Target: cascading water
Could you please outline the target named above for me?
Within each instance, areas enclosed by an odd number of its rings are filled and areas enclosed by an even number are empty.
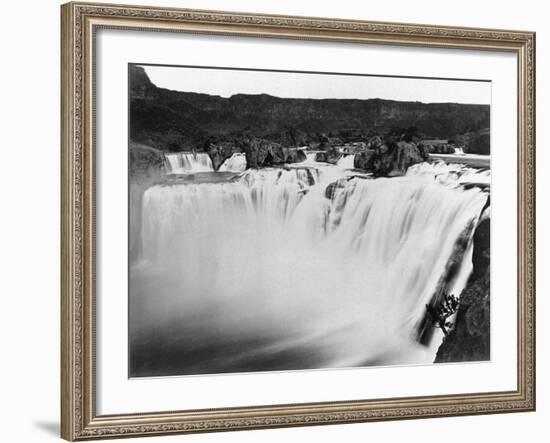
[[[345,169],[352,169],[354,168],[355,154],[345,154],[338,160],[337,165],[342,168]]]
[[[450,186],[459,186],[465,184],[477,184],[490,185],[491,179],[491,173],[489,169],[481,169],[471,168],[461,164],[455,163],[448,164],[442,161],[438,161],[431,163],[421,163],[411,166],[407,172],[408,176],[422,177],[428,180],[434,180],[442,184],[446,184]]]
[[[141,269],[130,282],[132,297],[131,324],[139,325],[134,333],[137,342],[158,339],[159,345],[168,343],[175,360],[166,361],[167,347],[156,358],[179,374],[373,365],[433,362],[437,339],[429,347],[418,344],[416,333],[453,253],[456,241],[465,235],[470,243],[472,232],[465,229],[476,222],[488,196],[477,187],[466,189],[458,185],[459,177],[450,166],[444,183],[435,179],[445,167],[434,173],[432,165],[419,165],[405,177],[368,179],[347,176],[341,168],[353,163],[353,156],[346,156],[344,166],[330,168],[328,174],[312,167],[248,170],[236,181],[221,183],[185,183],[157,185],[148,189],[143,196],[142,219],[143,258],[132,265]],[[449,292],[459,295],[471,270],[471,246],[462,257],[461,271],[446,284]]]
[[[170,153],[165,155],[167,171],[168,174],[180,174],[200,172],[209,172],[214,170],[209,155],[205,153],[180,152],[178,153]]]
[[[457,155],[465,155],[465,153],[463,149],[464,148],[459,147],[455,147],[457,148],[454,148],[454,154]]]
[[[245,172],[247,165],[246,157],[244,153],[234,153],[230,158],[226,159],[222,165],[217,169],[221,172]]]
[[[308,151],[310,152],[306,152],[306,158],[305,162],[311,163],[316,162],[317,155],[318,151]]]

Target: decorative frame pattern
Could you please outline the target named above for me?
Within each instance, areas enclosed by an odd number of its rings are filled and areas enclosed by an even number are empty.
[[[62,319],[61,342],[61,436],[70,441],[112,437],[135,436],[342,423],[527,411],[535,410],[535,34],[531,32],[511,31],[299,17],[82,3],[64,4],[61,9],[62,25],[62,99],[61,256],[62,274],[61,315]],[[94,32],[105,27],[118,29],[202,33],[247,36],[455,48],[514,52],[518,58],[518,382],[516,391],[489,393],[288,405],[107,416],[97,416],[95,410],[95,182],[94,159]]]

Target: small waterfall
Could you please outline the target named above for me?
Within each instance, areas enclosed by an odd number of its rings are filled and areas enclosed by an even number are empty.
[[[247,164],[246,157],[244,153],[233,153],[231,157],[225,160],[223,164],[217,169],[221,172],[243,172],[247,169]]]
[[[355,154],[346,154],[340,158],[337,163],[338,166],[344,169],[354,169],[355,165],[354,167]]]
[[[142,251],[149,275],[159,275],[153,298],[141,298],[146,314],[140,321],[140,329],[160,331],[159,325],[170,324],[165,334],[174,334],[174,324],[185,325],[195,321],[196,313],[208,321],[208,328],[200,327],[200,341],[237,343],[258,337],[258,342],[233,351],[231,361],[257,361],[277,355],[297,359],[296,354],[315,356],[313,366],[293,360],[288,368],[313,367],[338,367],[377,364],[432,363],[438,342],[429,347],[419,344],[416,339],[418,327],[425,318],[426,305],[438,288],[454,253],[457,240],[462,237],[468,246],[457,277],[449,284],[454,294],[460,294],[471,271],[471,232],[466,228],[476,222],[488,196],[477,187],[466,189],[458,184],[465,171],[427,163],[411,168],[406,177],[366,179],[348,177],[342,169],[353,166],[353,154],[344,158],[326,174],[319,174],[314,167],[247,169],[237,181],[218,183],[155,185],[146,191],[143,198]],[[338,173],[340,178],[329,199],[325,190]],[[225,359],[219,361],[219,370],[234,367]],[[445,180],[437,180],[437,176],[445,173]],[[134,283],[135,292],[143,287]]]
[[[490,185],[491,181],[491,173],[489,169],[479,169],[471,168],[461,164],[453,163],[448,164],[443,161],[438,161],[431,163],[419,163],[410,167],[407,171],[407,176],[421,177],[430,181],[434,180],[442,184],[446,184],[450,186],[459,186],[465,184],[477,184]]]
[[[459,147],[455,147],[454,150],[454,154],[457,155],[465,155],[465,151],[464,153],[463,148]]]
[[[308,151],[310,152],[306,152],[306,158],[305,162],[312,163],[316,162],[316,159],[318,151]]]
[[[180,174],[200,172],[208,172],[213,171],[213,166],[209,155],[205,153],[181,152],[177,153],[169,153],[165,154],[167,171],[168,174]]]

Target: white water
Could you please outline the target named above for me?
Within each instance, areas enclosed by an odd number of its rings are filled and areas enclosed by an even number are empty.
[[[465,155],[465,151],[464,153],[463,148],[457,147],[455,147],[454,150],[454,154],[457,155]]]
[[[316,162],[317,153],[320,151],[311,151],[307,152],[306,150],[306,158],[305,162],[312,163]]]
[[[349,155],[344,155],[338,160],[337,165],[342,168],[345,169],[352,169],[354,168],[354,164],[355,154],[347,154]]]
[[[200,172],[205,172],[214,171],[210,157],[205,153],[180,152],[178,153],[173,153],[165,154],[167,170],[167,174],[180,174]]]
[[[231,157],[225,160],[223,164],[219,168],[219,172],[245,172],[247,165],[246,157],[244,153],[234,153]]]
[[[489,169],[477,169],[468,167],[462,164],[456,163],[447,164],[443,161],[437,161],[432,163],[421,163],[414,165],[408,169],[407,174],[409,176],[423,177],[424,179],[437,181],[439,183],[455,187],[465,184],[481,184],[490,185],[491,181],[491,173]]]
[[[235,350],[232,359],[259,358],[297,349],[305,356],[316,355],[315,367],[336,367],[371,364],[432,363],[439,342],[427,347],[416,343],[416,331],[453,251],[454,244],[471,221],[476,221],[487,197],[477,188],[466,190],[458,186],[459,174],[451,187],[455,166],[448,166],[446,182],[435,179],[444,172],[445,166],[423,164],[413,168],[406,177],[372,180],[346,177],[339,167],[326,168],[329,172],[311,168],[247,170],[237,182],[153,186],[145,192],[143,200],[143,261],[134,267],[136,274],[156,281],[150,295],[142,294],[138,305],[145,314],[139,323],[142,330],[158,330],[168,324],[202,324],[200,341],[220,337],[234,343],[261,337],[261,344],[250,345],[245,352]],[[446,286],[449,292],[459,295],[471,270],[470,247],[464,258],[461,272]],[[342,178],[332,200],[325,198],[326,187],[336,177]],[[287,370],[302,367],[305,363],[288,364]]]

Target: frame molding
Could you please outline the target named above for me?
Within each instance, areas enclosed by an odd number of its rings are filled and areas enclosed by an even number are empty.
[[[535,50],[535,34],[530,32],[374,22],[320,18],[99,4],[72,2],[61,7],[61,265],[61,436],[69,441],[114,437],[170,434],[374,421],[528,411],[535,410]],[[517,53],[518,61],[518,383],[516,391],[473,394],[285,405],[120,415],[97,416],[95,405],[95,246],[94,33],[97,28],[109,28],[163,32],[182,32],[297,39],[505,51]]]

